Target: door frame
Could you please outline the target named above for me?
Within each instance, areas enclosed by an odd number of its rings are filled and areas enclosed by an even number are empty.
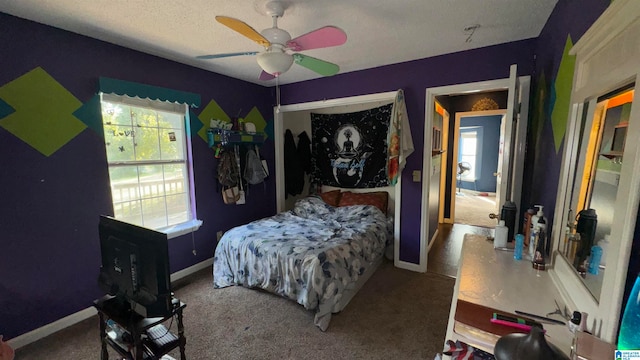
[[[276,190],[276,210],[279,213],[285,210],[284,156],[284,137],[285,131],[283,123],[283,117],[285,112],[290,112],[310,110],[367,103],[374,103],[382,101],[393,101],[397,98],[398,91],[392,91],[390,92],[378,93],[325,100],[277,106],[274,107],[274,133]],[[401,192],[402,176],[402,172],[398,172],[398,181],[394,187],[395,192],[394,217],[394,266],[405,269],[414,270],[415,264],[399,260],[400,236]]]
[[[453,138],[453,145],[452,149],[454,162],[458,155],[458,151],[460,132],[460,120],[464,117],[491,116],[495,116],[502,115],[501,121],[505,121],[507,110],[505,109],[500,109],[498,110],[475,111],[463,112],[457,112],[455,118]],[[451,170],[452,190],[450,194],[451,211],[448,218],[445,218],[448,224],[455,222],[455,200],[456,192],[453,190],[456,183],[457,168],[452,165]],[[444,177],[446,183],[446,173],[442,173],[441,177]],[[499,163],[496,172],[501,167]],[[442,203],[439,207],[444,207]],[[500,134],[502,137],[504,134]]]
[[[423,171],[431,168],[431,131],[434,121],[434,110],[437,96],[450,95],[461,95],[487,91],[508,90],[509,84],[509,77],[501,79],[437,87],[426,88],[423,163],[421,211],[421,225],[420,248],[424,249],[420,255],[420,267],[426,271],[426,264],[428,252],[433,242],[429,242],[429,222],[430,214],[428,201],[429,197],[429,171]],[[520,104],[519,119],[516,126],[516,143],[514,147],[513,161],[514,165],[512,193],[521,195],[522,185],[522,175],[524,167],[524,159],[526,144],[526,132],[528,119],[530,88],[531,76],[518,76]],[[518,195],[517,199],[512,197],[513,201],[519,205],[522,198]],[[518,213],[517,218],[519,218],[520,210],[518,206]]]

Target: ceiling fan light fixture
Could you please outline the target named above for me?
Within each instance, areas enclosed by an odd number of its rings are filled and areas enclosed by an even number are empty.
[[[275,76],[282,74],[289,70],[292,65],[294,60],[292,56],[286,53],[282,52],[265,52],[257,55],[257,61],[261,68],[266,72]]]

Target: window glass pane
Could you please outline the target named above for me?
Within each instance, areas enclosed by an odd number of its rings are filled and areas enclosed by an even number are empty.
[[[162,227],[167,226],[167,217],[165,199],[164,197],[153,197],[155,198],[144,199],[141,201],[142,205],[143,217],[143,226],[151,228],[158,228]]]
[[[119,125],[109,125],[105,124],[104,127],[105,143],[108,162],[116,162],[133,161],[135,153],[134,150],[134,130],[131,126]]]
[[[137,166],[122,166],[118,167],[111,167],[109,170],[111,185],[112,199],[114,203],[117,203],[139,199],[140,197],[138,182],[138,170]]]
[[[142,224],[142,209],[140,201],[126,201],[124,202],[114,203],[114,214],[116,218],[123,221],[132,223],[137,224]]]
[[[460,177],[464,180],[468,180],[472,181],[475,180],[475,165],[476,159],[475,155],[470,156],[466,155],[462,155],[464,156],[461,156],[461,162],[465,162],[469,164],[470,165],[470,169],[465,172]]]
[[[183,130],[169,129],[160,129],[160,144],[161,160],[181,160],[185,158],[184,152],[184,148],[185,136]]]
[[[135,160],[139,161],[160,160],[160,148],[158,134],[158,127],[145,127],[141,126],[136,129],[135,146]]]
[[[135,107],[131,107],[131,117],[134,125],[140,127],[150,127],[157,128],[158,126],[157,112],[151,109]]]
[[[186,192],[187,187],[185,183],[187,170],[185,164],[172,164],[170,165],[165,165],[164,168],[165,188],[165,192],[167,195],[174,194],[181,194]]]
[[[167,210],[170,215],[168,217],[168,225],[173,225],[188,221],[190,218],[190,211],[188,203],[188,196],[185,192],[181,194],[166,196],[167,206]]]
[[[165,112],[157,112],[158,118],[159,127],[163,128],[174,129],[183,129],[184,125],[184,116],[180,114]]]
[[[150,198],[165,195],[164,189],[163,166],[161,165],[146,165],[144,166],[139,166],[140,179],[139,181],[140,191],[142,198]]]
[[[129,106],[121,104],[110,103],[108,102],[103,102],[102,105],[103,124],[124,125],[132,125],[131,116],[131,110]]]

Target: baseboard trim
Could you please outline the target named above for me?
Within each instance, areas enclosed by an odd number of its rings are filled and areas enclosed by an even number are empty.
[[[18,336],[7,341],[10,346],[15,349],[18,349],[68,327],[85,320],[97,314],[96,308],[89,307],[33,330],[24,334]],[[170,277],[172,283],[183,278],[208,267],[213,264],[213,257],[206,260],[174,273]]]
[[[420,264],[417,264],[404,261],[399,261],[394,265],[398,268],[412,271],[417,272],[425,272],[420,266]]]
[[[213,257],[206,260],[196,264],[184,269],[171,274],[170,279],[172,283],[179,280],[183,279],[184,277],[188,276],[208,267],[213,265]]]
[[[68,327],[85,320],[97,314],[96,308],[89,307],[48,324],[11,339],[7,341],[12,348],[18,349]]]

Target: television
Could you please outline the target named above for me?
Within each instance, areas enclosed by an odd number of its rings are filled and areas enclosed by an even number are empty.
[[[172,297],[167,234],[118,220],[101,214],[99,222],[99,233],[102,262],[98,282],[102,290],[115,297],[143,317],[167,317],[172,315]]]

